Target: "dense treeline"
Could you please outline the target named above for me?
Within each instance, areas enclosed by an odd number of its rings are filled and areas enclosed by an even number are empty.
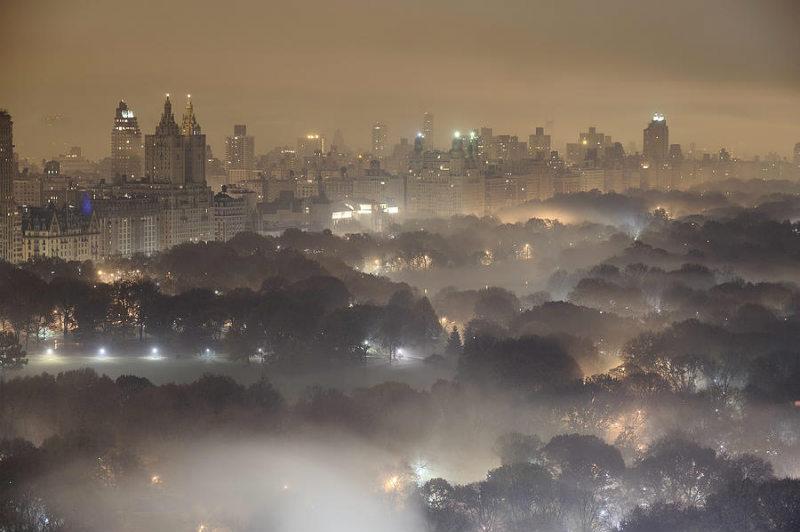
[[[277,266],[263,271],[289,275],[267,277],[258,289],[239,288],[224,292],[207,288],[193,288],[174,294],[162,290],[158,283],[148,278],[121,280],[106,284],[92,280],[93,274],[84,275],[82,270],[92,265],[71,265],[50,261],[52,267],[61,270],[48,281],[34,273],[45,264],[33,263],[18,268],[0,264],[0,319],[26,348],[31,348],[49,331],[59,332],[65,343],[78,342],[82,349],[119,345],[122,350],[137,342],[147,341],[178,353],[195,354],[210,350],[221,352],[230,358],[246,360],[253,355],[262,354],[270,361],[289,366],[301,366],[306,362],[346,361],[363,359],[370,348],[381,348],[392,357],[400,346],[436,346],[441,339],[441,326],[428,300],[415,295],[407,286],[378,281],[393,288],[394,292],[382,303],[356,299],[343,281],[330,275],[316,263],[295,252],[282,251],[272,258]],[[189,245],[182,252],[195,249]]]
[[[226,377],[208,375],[191,384],[155,386],[142,377],[124,376],[112,380],[88,370],[14,379],[7,383],[8,398],[2,413],[4,428],[13,425],[17,434],[36,435],[38,446],[19,438],[0,441],[0,522],[9,530],[118,529],[126,512],[137,510],[146,516],[169,489],[169,479],[155,477],[165,444],[183,447],[212,436],[226,443],[229,439],[292,438],[296,435],[347,433],[407,456],[432,439],[452,448],[470,444],[492,449],[500,466],[490,470],[483,481],[461,485],[435,477],[436,471],[420,472],[409,462],[395,471],[385,492],[421,509],[432,531],[578,530],[795,530],[800,509],[800,482],[777,477],[768,461],[725,445],[706,446],[694,442],[699,431],[708,429],[699,418],[685,427],[696,434],[667,432],[644,445],[636,440],[637,426],[622,427],[614,446],[593,435],[580,434],[561,421],[581,395],[591,393],[601,402],[596,383],[587,383],[583,391],[557,384],[537,392],[525,417],[549,415],[547,440],[527,432],[510,431],[508,419],[479,428],[492,436],[475,433],[475,419],[497,418],[504,407],[490,406],[497,393],[473,389],[468,378],[458,383],[441,382],[428,392],[415,391],[406,385],[387,383],[346,394],[335,390],[311,389],[295,404],[288,404],[266,379],[245,387]],[[630,376],[618,376],[613,394],[618,410],[655,408],[670,396],[666,391],[643,390],[641,382]],[[94,496],[103,500],[90,515],[81,515],[75,508],[95,507]],[[671,405],[663,405],[664,413],[685,400],[676,397]],[[384,484],[384,478],[376,477],[376,490]],[[697,411],[699,403],[683,407]],[[169,514],[168,520],[185,517]]]
[[[280,438],[351,437],[404,460],[387,479],[376,474],[377,491],[425,515],[426,526],[432,531],[601,530],[648,531],[797,530],[800,511],[800,487],[795,479],[800,469],[800,347],[800,291],[798,284],[799,224],[784,221],[800,214],[798,197],[744,183],[728,183],[731,193],[578,194],[532,205],[542,217],[508,225],[491,218],[463,217],[403,224],[384,235],[345,235],[289,231],[276,238],[242,233],[228,243],[186,244],[157,255],[96,266],[43,259],[15,267],[0,264],[0,435],[0,519],[18,524],[17,530],[118,529],[120,516],[143,515],[169,490],[153,479],[155,447],[167,443],[182,449],[201,439]],[[156,345],[165,353],[192,355],[209,349],[243,361],[256,355],[266,363],[251,368],[278,381],[284,369],[343,367],[377,354],[391,358],[406,347],[428,357],[420,369],[439,364],[453,376],[421,391],[395,381],[347,392],[315,387],[290,404],[263,378],[249,387],[211,374],[193,383],[156,385],[133,375],[112,380],[89,370],[9,379],[47,331],[84,351],[101,346],[141,353]],[[76,513],[91,496],[101,499],[95,517]],[[186,528],[185,514],[163,511],[171,520],[163,529]],[[262,522],[232,524],[222,515],[220,529],[260,529]],[[414,271],[419,289],[366,271],[405,279]],[[428,301],[423,287],[438,275],[445,277]],[[475,276],[462,284],[449,276],[460,270]],[[421,473],[420,455],[428,456],[436,467]],[[464,470],[435,469],[447,461],[460,463]],[[544,219],[554,212],[569,224]],[[513,290],[483,282],[494,274],[498,284]]]

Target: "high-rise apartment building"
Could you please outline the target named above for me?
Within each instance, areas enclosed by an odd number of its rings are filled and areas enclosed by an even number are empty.
[[[169,95],[167,95],[162,116],[154,134],[145,136],[145,177],[148,182],[169,184],[177,186],[196,185],[205,186],[206,146],[206,139],[195,117],[190,97],[182,121],[180,129],[175,120]]]
[[[794,147],[793,158],[794,164],[798,166],[800,166],[800,143],[796,143]]]
[[[423,123],[422,132],[424,139],[425,149],[430,150],[434,149],[434,116],[431,112],[426,112],[423,116]]]
[[[10,261],[12,260],[13,244],[13,219],[14,215],[13,196],[14,165],[13,144],[13,135],[12,130],[13,124],[10,114],[4,110],[0,110],[0,259]]]
[[[181,133],[183,140],[183,153],[185,154],[184,177],[184,184],[190,184],[206,186],[206,180],[205,171],[207,159],[206,154],[206,136],[203,134],[194,114],[191,95],[187,95],[187,103],[183,117],[182,124]]]
[[[236,182],[246,180],[251,178],[255,169],[255,142],[254,137],[248,135],[246,125],[235,125],[233,135],[226,138],[225,164],[228,175],[229,182]]]
[[[545,133],[544,127],[537,127],[534,134],[529,136],[528,151],[530,157],[540,160],[545,160],[549,157],[551,150],[551,135]]]
[[[663,114],[655,113],[648,127],[643,132],[643,155],[645,162],[651,165],[658,165],[666,163],[668,159],[669,149],[669,132],[666,120]]]
[[[597,159],[603,156],[606,148],[613,145],[611,136],[598,131],[596,127],[592,126],[585,132],[579,132],[578,143],[567,143],[566,157],[568,162],[576,164],[580,164],[589,159]]]
[[[223,186],[222,191],[214,196],[213,201],[213,240],[225,242],[229,240],[241,232],[245,230],[246,220],[246,206],[245,199],[241,197],[236,198],[229,195],[225,186]]]
[[[321,155],[325,153],[325,137],[317,133],[311,133],[297,139],[297,155],[300,157],[312,157],[316,155]]]
[[[372,128],[372,155],[377,159],[384,159],[387,155],[387,128],[386,124],[377,121]]]
[[[136,117],[124,101],[120,101],[116,111],[111,137],[112,182],[123,183],[130,180],[137,180],[141,178],[142,152],[142,135]]]

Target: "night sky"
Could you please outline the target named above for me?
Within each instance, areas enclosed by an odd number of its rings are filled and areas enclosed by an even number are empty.
[[[198,118],[217,156],[222,156],[223,140],[236,123],[245,123],[255,137],[258,154],[278,144],[293,144],[299,135],[318,130],[330,138],[338,126],[351,148],[366,148],[372,122],[387,122],[391,142],[420,130],[423,111],[436,114],[437,144],[444,145],[452,131],[485,125],[526,138],[535,126],[554,120],[557,149],[591,124],[622,142],[641,141],[641,131],[654,111],[666,113],[673,141],[716,151],[723,145],[739,157],[775,151],[785,156],[800,139],[800,6],[796,0],[607,0],[602,2],[574,0],[403,0],[306,0],[300,1],[188,0],[0,0],[0,66],[0,107],[8,108],[15,120],[15,143],[22,157],[52,157],[78,144],[91,159],[108,155],[115,104],[124,97],[139,118],[143,133],[153,132],[166,91],[172,93],[179,111],[191,92]]]

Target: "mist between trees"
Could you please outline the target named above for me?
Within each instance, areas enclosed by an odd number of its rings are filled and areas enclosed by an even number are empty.
[[[729,182],[689,193],[577,194],[529,204],[494,218],[467,217],[410,222],[378,236],[289,231],[276,238],[243,233],[227,243],[186,244],[153,257],[138,257],[97,265],[44,260],[0,268],[0,366],[3,372],[0,417],[0,530],[682,530],[797,530],[800,525],[800,425],[795,401],[800,400],[800,292],[796,284],[800,258],[800,204],[794,184]],[[130,374],[106,378],[91,368],[49,375],[28,372],[42,357],[94,353],[124,357],[148,353],[155,345],[160,357],[201,359],[209,353],[248,367],[258,376],[243,384],[227,376],[207,375],[190,382],[154,382]],[[387,383],[344,386],[333,379],[290,398],[278,391],[287,375],[376,366],[386,371]],[[431,387],[419,387],[412,376],[434,370],[446,376]]]

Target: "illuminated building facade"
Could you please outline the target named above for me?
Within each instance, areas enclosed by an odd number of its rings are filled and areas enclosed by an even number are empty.
[[[655,113],[648,127],[643,132],[643,156],[646,164],[653,166],[659,166],[664,164],[668,161],[669,149],[669,131],[666,120],[663,114]]]
[[[597,159],[603,156],[606,148],[613,145],[612,137],[601,132],[598,132],[596,127],[589,127],[587,132],[580,132],[577,143],[567,143],[566,157],[567,161],[574,164],[578,164],[588,159]]]
[[[427,218],[448,217],[461,214],[473,214],[479,216],[483,216],[485,212],[485,178],[478,176],[455,176],[441,174],[419,177],[408,177],[406,185],[406,208],[407,216],[414,218]]]
[[[162,115],[154,134],[145,136],[145,182],[161,184],[170,184],[176,186],[205,186],[206,146],[206,138],[203,134],[194,114],[192,102],[189,98],[182,122],[182,127],[178,127],[173,114],[171,102],[167,94]]]
[[[372,136],[372,156],[378,159],[382,159],[386,157],[387,153],[387,139],[388,137],[386,124],[379,122],[373,125],[371,134]]]
[[[226,137],[225,146],[225,165],[229,184],[250,179],[253,175],[255,168],[255,142],[254,137],[248,135],[246,125],[235,125],[233,136]]]
[[[422,137],[424,140],[424,148],[427,150],[434,150],[434,114],[427,112],[423,115]]]
[[[59,258],[68,261],[98,260],[100,256],[100,231],[94,213],[77,207],[67,206],[60,208],[51,205],[47,207],[27,207],[22,209],[22,247],[20,261],[26,261],[41,257]]]
[[[213,224],[214,240],[224,242],[229,240],[239,233],[245,230],[246,222],[246,203],[244,198],[234,198],[227,193],[227,187],[223,186],[222,191],[214,196],[213,201]]]
[[[15,175],[13,148],[13,124],[10,114],[6,111],[0,109],[0,259],[10,261],[13,257],[13,221],[15,214],[13,195],[13,182]]]
[[[551,149],[551,136],[546,134],[543,127],[537,127],[535,133],[535,134],[529,136],[528,150],[528,154],[531,158],[539,160],[545,160],[550,155]]]
[[[116,110],[114,124],[112,131],[111,140],[112,181],[117,184],[141,179],[142,151],[142,135],[136,117],[124,101],[120,101]]]
[[[325,137],[316,133],[311,133],[303,137],[298,138],[297,143],[297,155],[302,158],[312,157],[324,154],[325,152]]]
[[[120,257],[127,258],[139,253],[149,256],[161,250],[160,231],[162,213],[157,196],[149,194],[128,194],[103,197],[98,194],[93,201],[93,207],[100,231],[100,258]]]

